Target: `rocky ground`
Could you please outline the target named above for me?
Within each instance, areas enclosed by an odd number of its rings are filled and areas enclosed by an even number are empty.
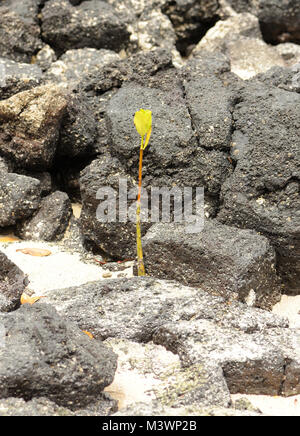
[[[0,415],[212,415],[257,416],[263,414],[300,414],[300,315],[300,135],[300,5],[296,0],[283,1],[203,0],[170,1],[164,0],[25,0],[1,0],[0,11]],[[129,222],[102,223],[95,218],[99,202],[96,193],[101,185],[118,189],[120,177],[127,182],[128,189],[137,187],[139,139],[133,124],[133,113],[142,107],[153,111],[153,132],[144,157],[143,184],[149,194],[151,186],[205,188],[205,221],[202,233],[187,234],[183,223],[143,223],[143,244],[147,277],[135,277],[135,223]],[[19,302],[24,293],[30,297],[44,296],[32,305]],[[47,250],[47,256],[33,255],[32,249]]]

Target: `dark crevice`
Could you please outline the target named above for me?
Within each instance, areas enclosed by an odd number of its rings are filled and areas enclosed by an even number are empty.
[[[176,36],[176,47],[182,57],[187,57],[198,43],[204,36],[211,27],[213,27],[220,19],[217,6],[214,13],[211,13],[211,17],[206,17],[202,16],[201,5],[191,5],[184,10],[184,6],[179,8],[176,1],[169,1],[161,8],[161,12],[169,18],[173,26]]]
[[[285,391],[284,387],[286,379],[288,364],[289,366],[290,361],[288,358],[283,366],[283,373],[282,378],[278,391],[278,396],[284,396],[284,391]]]

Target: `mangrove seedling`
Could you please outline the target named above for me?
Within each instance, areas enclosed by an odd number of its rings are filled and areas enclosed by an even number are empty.
[[[137,248],[138,270],[138,276],[145,276],[145,269],[143,260],[143,256],[141,236],[141,220],[140,216],[141,206],[142,175],[143,152],[147,146],[149,142],[152,129],[152,111],[148,110],[141,109],[135,113],[134,119],[134,123],[137,131],[141,137],[141,141],[139,159],[139,173],[138,194],[137,198],[136,221],[136,236]]]

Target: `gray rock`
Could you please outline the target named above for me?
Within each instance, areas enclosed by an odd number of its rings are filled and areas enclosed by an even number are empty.
[[[31,240],[39,240],[52,241],[61,239],[67,227],[70,218],[72,214],[72,210],[71,203],[67,194],[63,192],[57,191],[42,199],[39,209],[31,218],[18,224],[17,229],[17,233],[21,238]]]
[[[0,252],[0,312],[8,312],[17,309],[20,305],[20,299],[24,289],[27,283],[27,280],[24,274],[14,263],[10,261],[4,253]]]
[[[275,67],[271,68],[269,71],[263,74],[259,74],[252,79],[255,83],[256,81],[264,83],[267,87],[274,86],[287,91],[300,93],[300,64],[298,63],[289,68]]]
[[[140,140],[133,123],[134,113],[141,107],[151,109],[153,113],[153,130],[150,143],[143,156],[143,185],[148,191],[149,196],[151,186],[164,187],[203,186],[206,190],[206,210],[208,215],[213,215],[217,209],[218,197],[222,184],[233,170],[226,151],[230,144],[232,126],[231,111],[233,104],[233,96],[231,91],[226,89],[219,78],[215,76],[215,71],[219,76],[230,69],[227,58],[222,55],[199,58],[179,75],[171,65],[170,54],[161,50],[157,50],[148,55],[136,55],[127,60],[104,67],[98,74],[84,79],[80,91],[85,92],[94,108],[99,125],[95,146],[105,157],[107,163],[111,161],[110,153],[119,160],[114,163],[113,173],[128,174],[136,181],[138,174],[138,165]],[[126,258],[135,256],[135,229],[130,222],[126,229],[106,225],[107,233],[103,234],[102,225],[99,229],[95,216],[99,202],[95,201],[96,183],[92,178],[83,176],[81,189],[84,201],[83,224],[85,234],[112,256]],[[197,126],[201,132],[206,129],[201,127],[200,118],[206,120],[207,136],[198,138]],[[93,164],[93,172],[97,171],[101,175],[101,160]],[[200,71],[203,76],[202,96],[198,91],[197,85],[201,86]],[[219,91],[212,102],[212,86]],[[215,136],[209,128],[212,124],[219,136]],[[99,186],[111,185],[102,178]],[[85,198],[88,191],[93,192],[93,200],[89,194],[87,202]],[[206,107],[199,103],[204,95]],[[97,94],[101,93],[102,101],[97,100]],[[195,117],[195,123],[191,118],[191,112]],[[216,144],[211,144],[213,138]],[[90,189],[88,184],[95,187]],[[192,97],[196,94],[198,99]],[[184,79],[184,90],[182,83]]]
[[[148,12],[155,9],[162,7],[166,2],[166,0],[146,0],[148,1],[142,0],[104,0],[108,3],[114,7],[117,12],[125,17],[127,21],[135,21],[136,18],[140,17],[143,12]]]
[[[152,176],[157,172],[162,173],[162,168],[172,167],[174,173],[177,166],[181,166],[182,162],[190,159],[196,148],[196,139],[192,128],[191,121],[178,80],[170,83],[173,92],[134,84],[125,85],[111,98],[107,110],[107,123],[110,133],[111,146],[115,155],[119,156],[121,160],[126,162],[127,167],[134,167],[136,175],[138,168],[140,138],[133,123],[134,113],[141,108],[152,110],[153,126],[150,143],[145,154],[144,166]]]
[[[246,334],[238,330],[229,330],[220,328],[213,322],[206,320],[190,320],[165,325],[157,329],[153,337],[154,342],[164,346],[171,351],[180,355],[183,365],[188,366],[204,361],[213,360],[221,366],[229,389],[232,394],[239,393],[290,396],[300,392],[299,373],[299,354],[296,350],[299,346],[299,334],[289,329],[271,329],[261,332]],[[289,380],[293,380],[292,385]]]
[[[25,399],[44,396],[59,405],[73,409],[84,406],[94,401],[104,388],[112,382],[116,368],[116,357],[114,353],[100,342],[89,338],[86,334],[80,331],[74,324],[62,319],[50,305],[37,303],[33,305],[24,305],[16,311],[9,314],[0,315],[0,322],[4,325],[6,332],[4,347],[0,347],[0,386],[1,398],[18,397]]]
[[[258,18],[252,14],[246,13],[242,13],[231,16],[225,20],[220,20],[211,28],[207,32],[203,38],[199,42],[193,50],[192,55],[194,55],[203,50],[210,52],[215,52],[219,51],[225,54],[228,42],[233,42],[245,37],[247,38],[262,39],[262,35],[260,30]]]
[[[5,227],[15,225],[17,221],[30,217],[39,206],[41,199],[41,191],[40,182],[36,179],[29,177],[12,173],[0,172],[0,227]]]
[[[48,296],[49,303],[53,304],[61,315],[77,323],[81,329],[89,330],[98,339],[121,338],[144,343],[152,340],[156,343],[179,355],[184,368],[192,368],[199,364],[208,369],[214,364],[222,367],[230,392],[278,395],[293,395],[300,392],[299,375],[300,362],[298,350],[300,338],[298,332],[288,328],[288,321],[260,309],[250,308],[239,302],[226,303],[223,298],[212,296],[198,289],[186,287],[176,282],[160,280],[146,277],[108,280],[62,290],[52,291]]]
[[[66,156],[70,158],[79,157],[86,155],[91,154],[93,144],[96,138],[97,128],[93,111],[89,108],[88,100],[81,94],[69,94],[66,113],[62,123],[57,151],[57,156]]]
[[[68,409],[64,407],[59,406],[46,398],[34,398],[29,401],[24,401],[23,399],[10,397],[10,398],[0,400],[0,416],[66,416],[74,416],[74,413]]]
[[[161,346],[151,343],[141,344],[123,339],[108,339],[104,343],[112,348],[118,356],[118,367],[113,384],[106,388],[107,393],[115,396],[119,401],[119,410],[124,407],[130,398],[143,400],[149,403],[155,402],[165,407],[177,408],[187,406],[197,408],[212,405],[222,407],[228,407],[231,402],[231,398],[220,367],[208,364],[192,366],[187,368],[182,367],[179,357]],[[137,383],[132,383],[133,379]]]
[[[199,2],[196,0],[187,0],[185,1],[177,0],[173,2],[165,2],[162,8],[162,12],[166,14],[170,18],[175,30],[177,38],[177,48],[182,54],[186,54],[188,47],[198,42],[208,29],[218,18],[218,13],[219,3],[215,0],[206,0]]]
[[[290,43],[283,43],[276,46],[275,47],[275,48],[278,54],[279,53],[282,58],[287,66],[293,66],[294,64],[298,64],[299,66],[300,60],[300,47],[298,44]]]
[[[142,240],[145,264],[147,273],[158,278],[174,279],[186,285],[198,286],[210,293],[217,294],[229,299],[236,299],[258,307],[269,309],[280,300],[280,283],[275,271],[276,259],[274,250],[266,238],[248,230],[242,230],[232,227],[220,225],[215,221],[206,220],[202,232],[189,234],[185,225],[160,223],[153,225]]]
[[[298,0],[276,0],[272,1],[268,0],[229,0],[230,5],[238,12],[243,12],[247,11],[257,16],[259,19],[264,37],[267,42],[275,43],[291,41],[299,42],[300,38],[300,6]]]
[[[42,71],[46,71],[50,68],[52,63],[54,63],[57,59],[55,52],[48,44],[45,44],[42,49],[38,51],[35,58],[36,64],[40,67]]]
[[[48,82],[60,82],[64,83],[69,87],[73,87],[81,81],[83,76],[89,74],[93,74],[93,72],[97,71],[105,65],[120,59],[119,55],[112,51],[111,50],[90,48],[78,48],[80,49],[69,50],[64,53],[57,61],[52,63],[50,67],[44,75],[44,79]]]
[[[220,77],[223,72],[230,71],[230,66],[228,60],[224,55],[217,53],[215,54],[200,52],[197,58],[191,60],[182,71],[183,81],[187,105],[188,105],[193,125],[197,132],[200,145],[209,149],[213,148],[226,150],[230,147],[232,128],[232,112],[234,97],[231,91],[223,82]]]
[[[42,10],[42,33],[44,41],[61,54],[69,49],[89,47],[98,49],[103,48],[118,51],[125,47],[128,41],[129,35],[126,29],[126,25],[122,22],[112,7],[103,1],[93,0],[74,6],[67,1],[51,0],[47,2]]]
[[[31,65],[23,63],[18,63],[8,59],[0,58],[0,99],[6,99],[19,92],[27,90],[39,85],[41,81],[42,73],[39,67],[35,65]]]
[[[296,93],[263,85],[257,81],[253,81],[241,90],[240,101],[235,107],[233,116],[235,121],[235,129],[232,140],[232,157],[236,162],[235,172],[227,179],[222,188],[222,205],[218,219],[224,223],[241,227],[254,229],[268,237],[276,249],[277,253],[277,265],[286,285],[286,292],[298,292],[300,283],[300,247],[299,243],[300,221],[299,185],[300,169],[300,147],[298,129],[300,122],[300,96]]]
[[[193,56],[204,50],[211,52],[219,51],[227,55],[230,60],[231,67],[231,71],[243,79],[247,79],[259,73],[265,72],[272,67],[277,65],[280,66],[286,65],[282,57],[274,47],[267,44],[263,41],[257,17],[248,13],[234,15],[224,21],[218,21],[207,33],[198,44],[193,51]]]
[[[0,416],[105,416],[110,415],[117,410],[117,406],[116,401],[112,400],[105,393],[98,395],[99,399],[85,407],[80,409],[76,409],[73,411],[65,407],[60,406],[44,397],[34,398],[28,401],[24,401],[23,399],[11,397],[6,399],[0,399]]]
[[[258,412],[238,410],[237,409],[220,407],[207,407],[195,406],[197,405],[176,408],[172,407],[164,406],[156,402],[149,403],[139,402],[128,406],[122,409],[116,413],[111,416],[183,416],[206,416],[261,416]]]
[[[40,182],[41,196],[43,197],[51,193],[53,188],[53,183],[51,174],[48,172],[26,171],[28,170],[18,170],[18,174],[24,175],[38,180]]]
[[[228,55],[231,61],[231,71],[243,79],[248,79],[260,73],[268,71],[271,68],[275,66],[284,66],[285,62],[284,61],[275,48],[258,39],[244,38],[239,41],[228,43]]]
[[[124,338],[139,342],[149,342],[157,328],[168,322],[174,322],[196,318],[212,320],[226,329],[234,328],[249,333],[275,327],[287,327],[287,322],[272,314],[259,309],[254,309],[238,302],[233,302],[229,305],[224,303],[225,299],[221,297],[213,296],[202,290],[185,286],[177,282],[144,277],[136,277],[129,279],[109,279],[104,282],[96,282],[63,290],[52,291],[47,295],[47,300],[50,304],[54,305],[60,314],[77,323],[81,329],[88,330],[97,338],[103,340],[110,337],[119,338]]]
[[[9,163],[2,157],[0,157],[0,172],[8,173],[9,171]]]
[[[33,12],[20,11],[22,8],[26,9],[26,3],[24,8],[24,2],[20,2],[16,0],[12,2],[10,1],[1,2],[0,11],[0,56],[8,58],[17,62],[26,62],[30,63],[32,58],[38,50],[42,48],[42,42],[40,38],[40,29],[38,24],[35,20],[35,11]],[[27,4],[34,3],[29,0]]]
[[[136,81],[139,83],[144,84],[152,78],[158,73],[173,67],[171,53],[167,50],[161,49],[157,49],[152,51],[144,53],[143,52],[137,53],[127,58],[104,65],[101,68],[93,70],[90,75],[88,71],[82,78],[79,89],[93,95],[100,95],[115,88],[120,88],[124,82]]]
[[[135,181],[127,175],[119,161],[115,158],[104,156],[95,160],[87,167],[82,171],[80,181],[80,189],[83,206],[80,219],[81,232],[86,241],[92,242],[94,246],[113,256],[117,256],[121,258],[129,258],[135,254],[135,222],[120,222],[116,220],[111,222],[100,221],[97,217],[97,211],[101,203],[97,195],[99,189],[107,186],[114,190],[116,197],[116,211],[117,217],[119,213],[119,181],[121,178],[125,180],[128,186],[128,190],[134,187]],[[147,227],[145,225],[143,231],[145,233]]]
[[[0,102],[0,141],[1,139],[0,149],[1,153],[11,159],[19,166],[23,168],[39,170],[43,170],[51,167],[56,150],[60,125],[67,108],[67,100],[65,95],[61,89],[55,85],[40,86],[27,91],[21,92],[7,99]]]
[[[132,53],[139,51],[147,51],[155,49],[159,47],[169,50],[172,54],[174,64],[180,67],[182,64],[182,60],[179,53],[176,48],[176,35],[170,19],[158,9],[152,9],[143,13],[138,17],[127,27],[130,34],[130,42],[126,52]]]

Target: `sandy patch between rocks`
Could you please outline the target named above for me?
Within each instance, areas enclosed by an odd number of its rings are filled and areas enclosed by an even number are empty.
[[[86,283],[105,279],[105,277],[110,278],[117,278],[119,271],[111,271],[109,275],[107,269],[101,267],[101,265],[82,262],[80,253],[71,253],[62,250],[62,248],[54,244],[50,243],[31,241],[20,241],[9,243],[0,243],[0,250],[6,254],[8,258],[18,266],[28,277],[29,281],[28,289],[38,295],[45,295],[52,290],[82,285]],[[22,248],[40,248],[50,250],[52,254],[46,257],[37,257],[25,254],[16,250]],[[130,266],[122,271],[122,276],[132,276],[132,266]]]

